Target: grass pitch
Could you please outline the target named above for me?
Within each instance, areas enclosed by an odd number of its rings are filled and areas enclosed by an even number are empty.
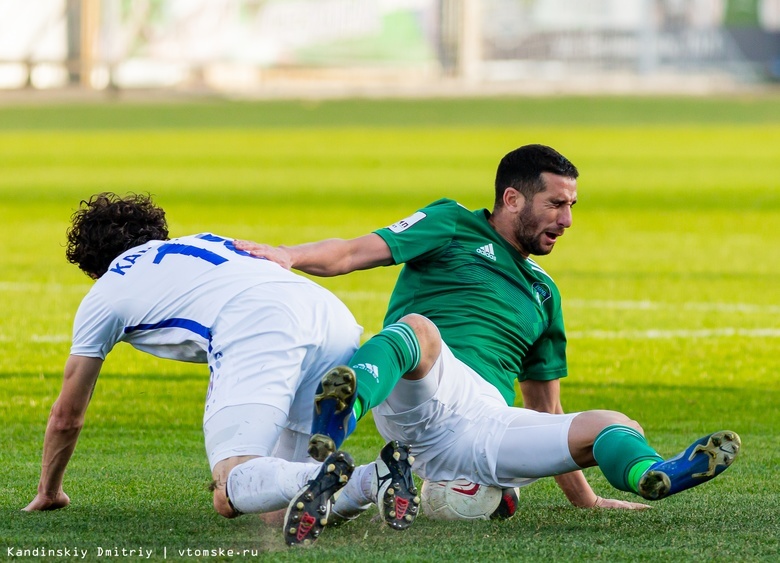
[[[0,293],[3,305],[0,328],[0,558],[100,559],[151,554],[152,559],[242,560],[252,556],[282,561],[440,560],[771,561],[780,558],[780,487],[778,483],[780,294],[780,98],[634,99],[606,98],[238,103],[24,107],[0,107]],[[210,478],[199,429],[208,373],[200,366],[158,360],[119,344],[106,362],[64,485],[73,505],[59,512],[31,514],[19,512],[35,495],[46,416],[59,390],[73,314],[91,282],[64,258],[64,232],[79,200],[102,190],[151,192],[167,210],[173,236],[205,231],[281,244],[359,235],[391,223],[439,197],[452,197],[471,208],[491,206],[494,169],[503,153],[529,141],[552,145],[573,160],[582,173],[573,225],[552,254],[539,260],[561,287],[570,341],[570,376],[562,382],[565,409],[619,409],[641,422],[657,451],[670,456],[704,433],[728,427],[743,437],[743,456],[721,478],[638,513],[578,510],[570,506],[549,478],[522,490],[519,515],[506,522],[442,523],[421,519],[406,533],[395,532],[368,517],[326,533],[312,550],[287,550],[280,532],[250,515],[229,522],[212,513],[207,485]],[[320,281],[348,304],[369,335],[378,330],[398,270],[393,267]],[[346,444],[359,463],[372,460],[382,444],[369,419]],[[598,495],[629,499],[630,495],[612,490],[596,468],[586,472]]]

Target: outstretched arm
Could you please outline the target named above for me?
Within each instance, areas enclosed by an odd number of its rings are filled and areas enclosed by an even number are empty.
[[[246,241],[235,241],[236,248],[246,251],[256,257],[269,259],[288,269],[292,268],[314,275],[326,277],[340,275],[355,271],[394,264],[389,246],[379,235],[372,233],[353,239],[330,239],[293,246],[281,246],[277,247]]]
[[[646,509],[648,505],[612,499],[607,499],[597,496],[592,489],[581,470],[559,475],[555,477],[556,482],[572,505],[585,508]],[[524,407],[541,412],[560,414],[564,413],[560,400],[560,383],[558,379],[550,381],[542,381],[528,380],[521,382],[520,386],[523,397]]]
[[[45,433],[41,474],[36,497],[23,510],[28,511],[53,510],[67,506],[71,501],[62,488],[64,472],[76,446],[79,434],[83,425],[86,410],[103,362],[102,359],[71,355],[66,363],[62,391],[52,407]]]

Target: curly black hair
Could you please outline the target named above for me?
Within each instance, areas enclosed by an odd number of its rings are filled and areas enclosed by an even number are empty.
[[[88,200],[81,200],[79,209],[71,216],[71,225],[67,232],[66,256],[69,262],[75,264],[90,277],[99,278],[107,271],[114,258],[131,248],[141,245],[151,240],[168,240],[168,230],[164,210],[154,204],[150,195],[132,194],[122,197],[114,193],[105,192],[93,196]]]

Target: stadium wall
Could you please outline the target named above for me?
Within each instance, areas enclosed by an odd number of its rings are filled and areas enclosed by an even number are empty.
[[[267,97],[293,95],[472,95],[517,92],[704,92],[765,86],[780,80],[780,0],[173,0],[6,0],[0,4],[0,89],[7,91],[158,91],[186,93],[212,93],[241,97]]]

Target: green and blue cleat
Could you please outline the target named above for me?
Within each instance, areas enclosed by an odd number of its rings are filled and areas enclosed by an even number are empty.
[[[716,477],[731,465],[740,451],[741,441],[738,435],[731,431],[719,431],[699,439],[677,456],[654,464],[644,473],[639,482],[638,493],[647,500],[658,500],[699,485]]]
[[[327,372],[318,385],[314,400],[314,409],[312,427],[308,450],[309,455],[317,461],[322,461],[331,453],[337,450],[346,438],[354,431],[357,422],[353,409],[357,395],[357,380],[354,372],[351,368],[344,366],[338,366]]]

